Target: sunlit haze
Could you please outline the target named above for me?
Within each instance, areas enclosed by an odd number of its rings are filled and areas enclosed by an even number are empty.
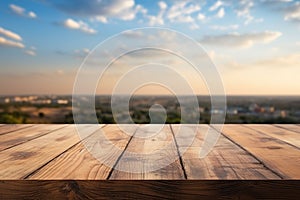
[[[159,27],[171,29],[184,34],[198,42],[205,50],[218,69],[227,95],[300,95],[300,83],[299,79],[300,69],[300,2],[293,0],[247,0],[235,1],[231,0],[211,1],[194,0],[178,1],[106,0],[50,0],[1,0],[0,5],[0,95],[45,94],[72,94],[73,86],[77,71],[86,56],[100,43],[112,36],[126,30],[147,27]],[[209,93],[205,85],[205,81],[193,76],[196,74],[185,64],[175,58],[168,59],[168,55],[156,55],[154,51],[152,55],[156,61],[168,60],[168,65],[178,67],[196,90],[197,94],[205,95]],[[122,70],[127,67],[121,61],[108,71],[105,78],[99,81],[96,94],[110,94],[118,76],[122,75]],[[165,88],[155,85],[138,88],[137,94],[172,94]],[[127,37],[134,42],[138,40],[141,35],[133,34]],[[145,59],[142,51],[134,59]],[[135,78],[143,78],[143,74],[137,74]],[[148,76],[147,71],[143,71],[144,76]],[[162,34],[154,37],[167,37]],[[101,65],[101,56],[97,64]],[[169,76],[163,72],[159,75]],[[151,65],[148,71],[151,75]]]

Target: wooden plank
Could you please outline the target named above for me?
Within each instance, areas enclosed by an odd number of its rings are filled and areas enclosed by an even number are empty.
[[[294,131],[295,132],[300,133],[300,126],[295,124],[273,124],[276,126],[281,128],[286,129],[290,131]]]
[[[248,128],[244,126],[236,125],[226,125],[223,130],[223,134],[239,145],[250,153],[263,163],[267,167],[278,175],[285,179],[300,179],[300,150],[280,140],[274,138],[267,135]]]
[[[120,156],[127,144],[130,138],[130,136],[126,134],[119,129],[117,125],[108,125],[97,131],[93,134],[78,144],[55,159],[28,178],[31,179],[65,179],[96,180],[107,179],[109,174],[112,168],[107,165],[114,166],[117,160]],[[105,159],[106,166],[98,160],[92,155],[91,155],[84,145],[91,147],[99,153],[97,155],[99,160]],[[99,131],[104,132],[104,136],[115,145],[121,150],[112,149],[110,144],[105,142],[103,135],[99,134]],[[134,132],[137,127],[130,125],[130,129]],[[101,148],[97,149],[99,142]]]
[[[47,134],[52,131],[65,127],[67,125],[35,125],[25,129],[17,130],[8,134],[2,135],[0,135],[0,151],[2,151],[4,150],[23,143],[39,137]]]
[[[206,157],[202,158],[199,157],[200,150],[204,141],[207,132],[210,126],[206,125],[198,125],[198,131],[196,125],[190,127],[192,132],[187,131],[183,132],[179,132],[181,125],[172,125],[176,140],[177,141],[182,158],[187,177],[189,179],[231,179],[279,179],[281,178],[267,169],[256,159],[247,152],[239,147],[223,136],[221,135],[217,143]],[[191,137],[193,137],[193,131],[196,131],[195,139],[189,147],[186,146]]]
[[[163,127],[159,132],[158,129],[159,125],[141,125],[128,145],[124,153],[117,164],[115,169],[109,178],[112,179],[136,179],[134,180],[143,179],[160,179],[158,180],[167,179],[177,180],[180,179],[185,179],[184,172],[180,163],[178,154],[175,142],[169,125],[163,125]]]
[[[246,127],[251,128],[255,130],[263,133],[271,137],[287,142],[287,143],[297,147],[300,148],[300,134],[296,132],[287,130],[282,128],[277,127],[272,125],[245,125]]]
[[[201,180],[187,180],[183,181],[169,180],[162,181],[158,180],[137,181],[135,180],[93,181],[75,180],[51,181],[33,181],[0,181],[0,198],[3,199],[159,199],[221,199],[299,199],[300,191],[300,181],[276,181],[272,180],[264,181],[259,180],[255,181],[249,181]]]
[[[6,134],[12,132],[23,129],[33,126],[33,124],[7,124],[0,127],[0,135]]]
[[[0,152],[0,179],[22,179],[29,175],[49,162],[71,147],[79,142],[80,140],[74,125],[72,125],[58,130],[43,136],[27,142],[12,148]],[[96,130],[96,126],[84,125],[79,126],[83,128],[86,133],[86,137]]]

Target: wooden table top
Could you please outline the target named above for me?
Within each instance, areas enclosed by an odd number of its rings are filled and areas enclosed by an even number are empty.
[[[71,179],[78,180],[146,180],[182,180],[186,179],[207,180],[232,180],[250,179],[259,180],[264,179],[268,180],[281,179],[300,179],[300,125],[224,125],[222,132],[217,143],[209,154],[203,158],[199,158],[199,151],[204,140],[206,131],[210,127],[206,125],[193,125],[198,127],[196,138],[184,152],[186,135],[180,135],[175,132],[181,125],[165,125],[160,133],[146,138],[131,136],[121,131],[117,125],[100,125],[96,128],[90,125],[81,125],[86,132],[86,136],[81,141],[74,125],[47,125],[43,124],[37,125],[30,124],[26,125],[0,125],[0,180],[21,180],[25,179],[44,180],[67,180]],[[108,139],[120,150],[118,151],[111,150],[106,156],[108,161],[105,165],[99,161],[86,149],[85,145],[93,145],[101,142],[98,136],[99,131],[103,131]],[[144,169],[172,157],[177,158],[173,163],[151,172]],[[142,156],[132,157],[132,152],[142,155],[160,150],[165,145],[169,145],[160,155],[159,159],[148,156]],[[132,126],[136,134],[142,134],[144,125]],[[102,143],[103,148],[108,144]]]

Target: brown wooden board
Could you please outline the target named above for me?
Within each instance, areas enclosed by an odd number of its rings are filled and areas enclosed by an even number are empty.
[[[206,157],[200,158],[199,154],[209,127],[208,125],[199,125],[197,131],[196,138],[188,149],[185,149],[182,144],[186,144],[187,136],[183,132],[183,135],[179,135],[180,125],[172,125],[179,148],[181,153],[185,171],[188,179],[230,179],[228,180],[237,179],[281,179],[277,175],[263,166],[259,161],[246,151],[241,148],[226,138],[221,134],[217,143]]]
[[[4,124],[6,125],[2,125],[0,128],[0,135],[6,134],[12,132],[16,131],[17,130],[23,129],[33,126],[33,124]]]
[[[93,147],[91,148],[97,152],[101,153],[103,149],[110,148],[110,144],[105,143],[103,136],[106,136],[108,140],[112,142],[120,148],[124,149],[128,142],[131,137],[123,133],[119,129],[116,125],[110,125],[104,127],[97,131],[87,138],[59,156],[48,164],[29,177],[29,179],[76,179],[82,180],[107,179],[109,174],[112,170],[110,166],[106,166],[109,164],[112,166],[114,165],[122,152],[123,151],[113,151],[113,149],[109,150],[106,155],[99,154],[95,156],[102,156],[101,159],[106,159],[106,165],[101,162],[93,155],[87,150],[86,146]],[[101,130],[105,133],[104,135],[98,134]],[[100,148],[96,145],[100,143]],[[131,128],[136,129],[135,126]]]
[[[0,135],[0,151],[16,146],[25,142],[29,141],[47,134],[51,132],[62,128],[66,126],[67,125],[35,125],[24,129],[20,129],[13,132],[7,133],[9,134]]]
[[[282,128],[271,125],[245,125],[246,127],[251,128],[255,130],[263,133],[269,136],[283,141],[300,149],[300,134],[296,132],[292,131]]]
[[[21,179],[25,178],[58,156],[79,142],[81,141],[76,131],[74,126],[69,126],[64,128],[63,128],[32,140],[9,149],[0,152],[0,179]],[[96,127],[87,125],[80,125],[85,129],[88,134],[96,128]]]
[[[287,179],[300,179],[300,153],[299,149],[290,145],[285,142],[265,134],[246,127],[239,125],[226,125],[223,130],[224,135],[258,159],[264,165],[275,173],[282,178]]]
[[[292,131],[299,133],[300,133],[300,126],[295,124],[274,124],[274,126],[282,128],[287,130]]]
[[[257,199],[298,199],[300,195],[300,181],[276,181],[272,180],[266,181],[243,181],[205,180],[185,180],[149,181],[116,180],[96,181],[76,181],[72,180],[56,181],[0,181],[0,199],[181,199]]]
[[[184,172],[180,163],[177,148],[169,125],[165,125],[160,131],[155,128],[161,125],[141,125],[128,145],[124,153],[118,162],[116,166],[117,169],[113,171],[112,175],[108,178],[113,179],[151,179],[149,180],[158,179],[173,179],[171,180],[185,179]]]

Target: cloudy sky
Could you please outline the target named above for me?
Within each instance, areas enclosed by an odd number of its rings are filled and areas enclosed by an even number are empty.
[[[160,27],[173,29],[189,36],[200,43],[205,49],[220,71],[227,94],[236,95],[256,94],[261,95],[300,95],[300,1],[292,0],[222,0],[218,1],[190,0],[179,1],[175,0],[156,1],[151,0],[32,0],[0,0],[0,95],[15,94],[71,94],[76,73],[84,58],[96,45],[113,35],[129,29],[147,27]],[[109,93],[109,91],[100,90],[99,93]]]

